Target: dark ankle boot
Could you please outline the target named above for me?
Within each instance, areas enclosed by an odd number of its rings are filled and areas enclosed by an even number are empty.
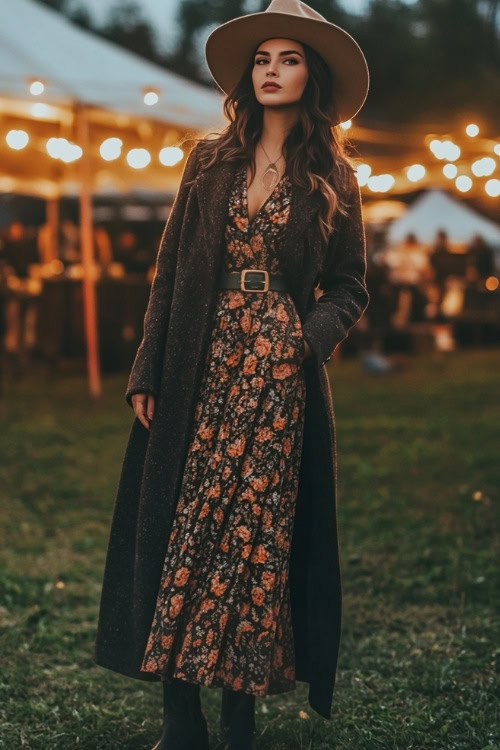
[[[158,743],[154,746],[153,750],[209,750],[209,739],[206,719],[202,711],[200,696],[200,685],[188,683],[177,679],[162,682],[163,688],[163,733]]]
[[[233,691],[223,687],[220,722],[220,728],[225,746],[225,750],[256,750],[255,700],[255,695],[247,694],[241,691]]]

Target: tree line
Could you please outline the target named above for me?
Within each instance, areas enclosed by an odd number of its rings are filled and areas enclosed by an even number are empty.
[[[309,0],[308,4],[330,21],[346,29],[358,42],[366,55],[371,77],[370,90],[359,121],[401,124],[479,119],[493,136],[500,118],[500,0],[418,0],[412,4],[397,0],[371,0],[364,15],[352,15],[336,0]],[[162,39],[136,0],[118,0],[110,10],[104,24],[98,26],[85,4],[75,5],[74,0],[38,0],[66,15],[75,23],[134,52],[170,70],[206,85],[214,85],[204,63],[204,42],[209,32],[219,24],[248,12],[246,0],[181,0],[178,8],[176,29],[166,30],[169,40]],[[265,10],[270,0],[259,0],[252,4],[252,11]],[[170,42],[165,52],[165,40]]]

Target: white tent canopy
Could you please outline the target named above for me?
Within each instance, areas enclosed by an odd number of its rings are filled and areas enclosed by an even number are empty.
[[[208,126],[218,127],[223,124],[221,97],[218,93],[175,74],[77,26],[58,12],[31,0],[1,0],[0,5],[0,95],[34,103],[38,99],[29,93],[29,78],[40,77],[47,83],[42,99],[46,103],[69,106],[76,101],[122,113],[165,121],[174,126],[203,131]],[[148,86],[158,90],[159,102],[151,107],[143,102],[144,90]]]
[[[422,195],[414,202],[403,216],[393,222],[388,229],[387,238],[389,244],[402,242],[408,232],[412,232],[416,235],[419,241],[425,243],[432,243],[438,230],[443,229],[447,232],[450,242],[460,244],[469,242],[475,234],[481,234],[487,243],[500,248],[500,227],[494,222],[482,216],[470,207],[455,199],[444,191],[439,189],[431,189]]]

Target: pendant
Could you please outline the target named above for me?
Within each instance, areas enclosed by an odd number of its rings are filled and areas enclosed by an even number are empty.
[[[271,162],[268,165],[261,179],[261,182],[264,188],[269,191],[274,189],[279,180],[279,172],[275,164]]]

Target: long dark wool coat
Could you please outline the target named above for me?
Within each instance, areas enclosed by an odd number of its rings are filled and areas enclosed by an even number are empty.
[[[229,196],[237,164],[220,162],[202,173],[198,164],[200,144],[191,151],[159,248],[156,272],[144,321],[144,336],[136,355],[125,396],[130,406],[133,393],[144,392],[155,394],[155,413],[149,430],[134,418],[119,480],[105,568],[94,658],[98,665],[141,680],[158,680],[159,676],[139,671],[151,626],[169,536],[179,492],[215,309]],[[358,183],[351,168],[350,208],[348,217],[336,213],[337,230],[327,244],[321,238],[317,218],[321,197],[293,185],[289,221],[277,249],[312,355],[304,361],[307,392],[303,449],[289,572],[297,680],[309,683],[308,702],[319,715],[330,720],[341,628],[341,588],[336,513],[337,459],[333,402],[324,364],[368,306],[365,239]],[[318,300],[313,292],[316,284],[325,292]]]

